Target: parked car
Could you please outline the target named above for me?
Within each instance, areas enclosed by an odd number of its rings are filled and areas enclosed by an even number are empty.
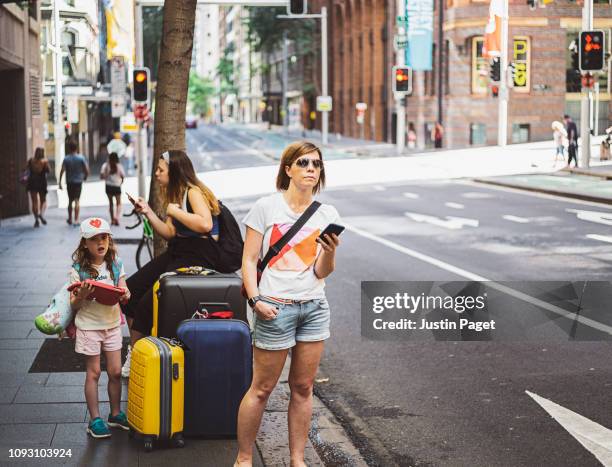
[[[193,115],[190,115],[186,117],[185,128],[190,129],[196,129],[198,125],[198,117]]]

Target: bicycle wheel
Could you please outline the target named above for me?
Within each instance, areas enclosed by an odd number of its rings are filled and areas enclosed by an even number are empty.
[[[146,264],[153,259],[153,240],[149,238],[143,237],[140,242],[137,249],[136,256],[136,264],[139,270],[142,266],[142,265]]]

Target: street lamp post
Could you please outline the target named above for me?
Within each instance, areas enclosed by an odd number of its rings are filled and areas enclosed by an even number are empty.
[[[53,5],[54,39],[54,63],[55,85],[54,122],[55,165],[55,175],[59,185],[61,181],[59,176],[65,153],[65,145],[64,130],[62,110],[62,102],[63,98],[62,87],[63,76],[62,65],[61,36],[62,25],[61,25],[59,0],[54,0]]]
[[[501,20],[502,26],[501,32],[500,57],[500,83],[498,109],[498,146],[503,147],[507,145],[508,106],[509,92],[507,84],[508,74],[508,36],[509,10],[508,6],[509,0],[503,0],[503,15]]]
[[[328,55],[327,44],[328,40],[327,21],[327,7],[321,7],[321,14],[315,14],[283,15],[278,15],[277,18],[290,19],[321,19],[321,71],[322,81],[321,88],[323,96],[328,97]],[[327,145],[328,143],[329,114],[327,110],[322,110],[322,129],[321,133],[322,137],[322,144]]]
[[[583,86],[581,100],[580,128],[582,147],[581,146],[580,168],[587,168],[590,166],[591,144],[590,138],[591,124],[592,93],[590,88],[585,90]],[[593,29],[593,0],[585,0],[582,15],[582,29],[588,31]]]

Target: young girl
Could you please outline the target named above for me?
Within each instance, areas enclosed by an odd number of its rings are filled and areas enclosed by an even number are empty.
[[[121,358],[122,336],[120,325],[120,308],[118,304],[112,306],[104,305],[88,299],[94,289],[88,285],[82,285],[76,289],[71,296],[71,307],[75,311],[76,339],[75,351],[87,356],[86,368],[85,396],[89,413],[91,418],[86,432],[95,438],[104,438],[112,436],[108,426],[129,430],[126,415],[120,410],[121,390]],[[126,289],[120,301],[125,302],[131,297],[126,284],[124,269],[113,242],[109,224],[101,218],[93,217],[83,221],[80,227],[81,241],[72,256],[74,262],[70,274],[70,283],[82,281],[89,278],[111,285],[115,285]],[[104,350],[108,376],[108,391],[111,411],[107,423],[100,416],[98,404],[98,383],[101,371],[100,366],[100,353]]]

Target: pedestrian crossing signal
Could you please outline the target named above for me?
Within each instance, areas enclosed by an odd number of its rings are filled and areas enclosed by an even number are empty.
[[[495,57],[491,60],[490,65],[490,81],[494,83],[499,83],[501,79],[501,65],[499,57]]]

